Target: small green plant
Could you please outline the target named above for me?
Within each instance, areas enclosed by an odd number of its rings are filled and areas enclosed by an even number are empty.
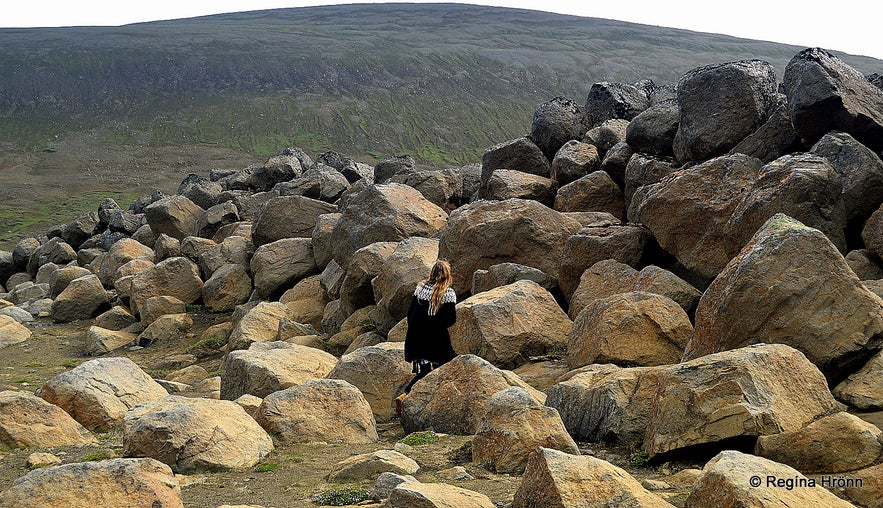
[[[271,472],[276,470],[280,468],[279,464],[271,463],[267,463],[263,464],[256,465],[255,471],[260,473]]]
[[[85,455],[82,460],[85,461],[99,461],[116,457],[115,451],[107,449],[99,450]]]
[[[365,333],[377,330],[377,323],[370,320],[365,320],[359,324],[360,329],[362,333]]]
[[[199,305],[193,304],[185,304],[185,309],[187,313],[198,313],[203,307]]]
[[[326,490],[316,495],[312,498],[312,502],[318,505],[325,506],[343,506],[355,504],[372,499],[372,493],[366,489],[359,487],[351,487],[337,487]]]
[[[400,440],[399,442],[411,446],[418,446],[434,444],[438,442],[439,437],[432,429],[427,431],[423,431],[411,433]]]
[[[82,360],[76,359],[68,359],[61,363],[61,366],[67,368],[71,369],[76,367],[80,365],[81,361]]]
[[[44,367],[47,365],[41,362],[30,362],[26,364],[25,363],[25,367]]]
[[[21,378],[13,381],[13,383],[20,384],[29,384],[35,382],[31,379],[29,378]]]
[[[639,451],[630,454],[629,461],[632,466],[639,467],[645,466],[648,460],[649,456],[648,452],[644,451]]]
[[[193,354],[198,357],[208,356],[219,352],[220,349],[227,343],[228,339],[225,337],[210,336],[200,340],[195,343],[188,348],[187,347],[186,353]]]

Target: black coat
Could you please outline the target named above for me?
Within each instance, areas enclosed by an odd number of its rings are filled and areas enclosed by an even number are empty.
[[[445,363],[456,356],[452,346],[448,329],[456,320],[456,301],[455,296],[447,296],[435,315],[428,315],[429,301],[420,299],[414,292],[407,316],[408,329],[405,340],[405,360],[409,362],[424,360],[441,364]],[[453,290],[449,289],[450,294],[453,295]]]

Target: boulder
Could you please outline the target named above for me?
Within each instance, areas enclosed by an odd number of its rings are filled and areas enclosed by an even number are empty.
[[[667,297],[658,294],[637,291],[617,294],[596,300],[579,313],[573,324],[567,347],[567,362],[572,369],[595,363],[610,363],[626,366],[654,366],[678,363],[693,332],[693,327],[687,314],[676,302]]]
[[[562,146],[569,141],[580,139],[588,128],[583,122],[584,114],[581,107],[572,100],[559,96],[541,104],[534,111],[529,138],[540,149],[547,159],[551,161]]]
[[[156,263],[172,257],[181,256],[181,241],[162,233],[160,233],[153,245],[154,255],[155,253],[154,262]]]
[[[872,84],[860,73],[826,50],[819,48],[808,48],[795,55],[786,66],[783,77],[784,90],[788,98],[789,113],[795,130],[808,144],[814,143],[830,131],[846,132],[875,152],[883,151],[883,91]]]
[[[538,269],[516,263],[502,263],[490,266],[487,270],[476,270],[473,276],[471,291],[473,295],[490,290],[494,288],[514,283],[520,280],[531,280],[557,297],[559,292],[557,281]]]
[[[382,184],[386,182],[391,178],[396,175],[409,173],[414,171],[415,161],[410,155],[398,155],[380,161],[374,168],[373,172],[374,178],[374,183],[378,184]]]
[[[179,314],[186,313],[186,306],[182,301],[177,298],[169,296],[154,296],[147,299],[140,310],[141,326],[146,327],[161,317],[168,314]]]
[[[879,464],[874,466],[850,473],[847,479],[853,482],[844,486],[846,488],[837,489],[838,493],[842,492],[842,496],[849,500],[858,506],[862,506],[878,508],[883,506],[883,464]]]
[[[176,298],[185,304],[192,304],[201,298],[203,285],[198,266],[187,258],[181,257],[174,257],[165,260],[153,266],[134,276],[131,288],[131,309],[140,313],[148,299],[155,296],[170,296]]]
[[[359,249],[354,253],[346,270],[346,275],[341,283],[340,294],[340,304],[345,313],[349,314],[362,307],[375,304],[374,292],[371,282],[380,272],[387,259],[395,250],[398,244],[394,242],[376,242]]]
[[[92,434],[62,409],[31,394],[14,391],[0,391],[0,444],[10,448],[48,448],[64,446],[79,446],[97,442]]]
[[[35,302],[35,301],[45,299],[50,297],[50,287],[48,283],[34,283],[30,281],[26,281],[16,285],[8,295],[9,301],[15,305],[21,306]]]
[[[264,203],[254,219],[252,229],[252,238],[256,247],[285,238],[312,238],[314,228],[319,215],[337,212],[337,207],[319,200],[297,195],[283,196],[273,198]]]
[[[645,249],[651,239],[651,233],[641,225],[624,225],[622,226],[592,227],[584,228],[567,238],[559,253],[560,267],[558,273],[559,285],[566,298],[570,299],[577,287],[584,271],[599,261],[610,259],[635,267],[640,266],[645,258]]]
[[[269,342],[277,340],[280,321],[284,318],[292,319],[292,312],[285,304],[278,302],[260,302],[245,310],[241,318],[236,321],[233,329],[230,334],[227,346],[228,351],[240,349],[247,349],[253,342]]]
[[[834,396],[839,400],[862,411],[872,411],[883,410],[883,352],[878,352],[859,370],[837,385],[833,392]]]
[[[115,357],[90,360],[56,376],[41,387],[38,394],[43,399],[62,408],[81,424],[92,431],[105,432],[121,424],[126,411],[138,404],[154,400],[166,396],[167,392],[131,360],[123,357]]]
[[[400,342],[385,342],[371,346],[362,347],[343,355],[326,377],[344,380],[359,389],[371,407],[376,420],[388,420],[394,415],[393,399],[402,393],[404,386],[412,379],[411,364],[404,360],[404,345]]]
[[[75,250],[79,249],[81,245],[93,235],[98,224],[99,220],[97,212],[87,212],[79,215],[62,230],[61,238]]]
[[[85,354],[92,356],[99,356],[136,343],[139,335],[122,330],[112,330],[96,326],[91,326],[86,330],[85,337]]]
[[[599,169],[600,159],[597,147],[591,144],[581,142],[576,139],[572,139],[561,146],[554,156],[550,171],[550,178],[562,186],[579,179]]]
[[[133,235],[144,223],[145,215],[133,213],[129,211],[120,210],[113,213],[110,218],[107,231],[101,234],[108,232],[113,233],[121,233],[127,236]]]
[[[356,482],[376,477],[385,472],[403,475],[415,474],[420,468],[417,462],[403,454],[393,450],[378,450],[373,452],[352,456],[334,465],[332,470],[327,477],[328,481],[335,482]]]
[[[147,326],[138,336],[138,345],[142,346],[149,346],[158,341],[163,342],[180,341],[184,336],[193,326],[193,319],[186,313],[179,313],[177,314],[169,314],[160,316]]]
[[[263,398],[274,392],[305,383],[306,381],[325,377],[338,363],[337,357],[315,348],[282,342],[269,343],[255,343],[247,350],[232,351],[224,357],[221,380],[221,398],[229,400],[233,400],[244,394],[249,394]]]
[[[176,194],[186,197],[199,207],[207,210],[216,204],[220,195],[223,191],[221,184],[199,175],[191,173],[179,184]]]
[[[475,508],[492,508],[496,506],[486,495],[459,487],[442,483],[425,483],[408,481],[401,483],[392,490],[384,506],[388,508],[446,508],[450,507]]]
[[[565,241],[580,229],[580,223],[535,201],[516,199],[500,201],[479,201],[459,208],[452,213],[447,225],[439,234],[439,257],[449,260],[452,266],[453,286],[459,295],[465,294],[471,286],[474,271],[505,262],[512,262],[534,267],[555,278],[559,277],[559,261]]]
[[[861,237],[868,250],[873,254],[879,258],[880,254],[883,253],[883,204],[866,221],[861,231]]]
[[[833,382],[841,380],[854,371],[879,348],[883,339],[883,301],[864,286],[851,270],[830,240],[820,232],[782,214],[775,214],[756,234],[737,257],[730,262],[704,293],[697,308],[694,335],[683,356],[689,359],[754,343],[783,343],[799,349]],[[793,260],[800,258],[801,264],[799,271],[794,268]]]
[[[54,299],[58,297],[67,287],[73,280],[88,275],[92,275],[91,271],[85,268],[79,266],[71,265],[53,270],[49,275],[47,281],[50,287],[50,297]],[[15,287],[18,283],[8,283],[11,289]],[[10,277],[9,282],[14,280]],[[26,273],[21,275],[27,276]]]
[[[498,473],[522,474],[530,456],[537,447],[550,448],[579,456],[578,447],[566,430],[556,410],[538,403],[525,389],[518,387],[513,387],[495,393],[488,402],[488,410],[477,431],[472,443],[472,461]]]
[[[211,312],[225,312],[232,311],[235,307],[248,301],[252,291],[252,281],[245,268],[238,264],[225,264],[215,270],[205,282],[202,289],[202,300],[207,310]]]
[[[63,266],[77,259],[76,251],[62,239],[58,237],[54,237],[49,240],[36,249],[34,253],[29,259],[26,269],[27,273],[32,276],[36,275],[38,268],[47,263],[54,263],[60,266]],[[11,257],[8,252],[6,257],[9,261],[3,264],[10,266]],[[0,273],[0,283],[5,281]]]
[[[445,225],[447,221],[446,212],[423,197],[417,190],[402,184],[391,183],[371,186],[351,197],[341,209],[341,217],[333,229],[331,237],[333,257],[341,267],[346,267],[355,251],[365,246],[378,241],[398,241],[415,236],[429,238],[435,236]]]
[[[762,458],[732,450],[727,450],[720,453],[707,463],[684,504],[685,508],[734,508],[747,506],[765,508],[788,506],[845,508],[854,506],[839,498],[812,479],[807,478],[791,467]]]
[[[236,223],[240,221],[238,210],[233,202],[228,201],[213,206],[207,207],[197,223],[197,236],[204,238],[211,238],[224,226]]]
[[[805,151],[805,146],[793,127],[788,109],[787,98],[782,94],[777,94],[776,105],[771,108],[771,112],[766,121],[753,132],[744,138],[730,150],[728,154],[740,153],[757,158],[766,163],[790,153]]]
[[[527,137],[522,137],[495,145],[485,150],[482,159],[480,186],[482,190],[486,188],[493,172],[502,169],[522,172],[543,177],[549,177],[551,173],[551,165],[550,160],[536,144]]]
[[[883,266],[880,265],[880,258],[876,255],[866,249],[858,249],[849,252],[845,257],[845,261],[860,280],[865,281],[883,279]]]
[[[729,244],[733,243],[726,233],[728,223],[735,210],[758,177],[761,167],[759,160],[739,154],[733,154],[716,158],[679,171],[654,184],[645,187],[643,196],[634,213],[629,209],[629,219],[641,222],[649,229],[660,246],[676,258],[685,267],[706,280],[712,280],[731,259]]]
[[[496,169],[488,180],[486,187],[482,193],[482,198],[490,200],[503,200],[513,198],[525,199],[538,201],[549,207],[553,205],[557,188],[557,184],[551,179],[514,170],[502,169]]]
[[[178,473],[241,470],[255,465],[273,450],[273,444],[269,435],[237,404],[231,401],[195,398],[170,395],[163,398],[143,403],[132,408],[126,413],[123,425],[123,452],[126,457],[150,457],[166,464]]]
[[[326,266],[319,276],[320,286],[324,292],[323,296],[329,300],[338,300],[340,297],[340,290],[346,273],[345,269],[341,267],[332,259]]]
[[[520,280],[511,284],[495,288],[483,293],[479,293],[457,304],[457,322],[449,329],[454,349],[461,354],[476,354],[500,368],[511,369],[526,362],[530,356],[539,356],[551,349],[562,348],[566,343],[573,324],[549,292],[531,280]]]
[[[624,219],[625,206],[622,192],[606,172],[596,171],[579,178],[558,189],[554,202],[554,209],[561,212],[577,212],[581,211],[602,212],[607,212],[620,220]]]
[[[274,187],[282,196],[295,195],[318,200],[329,203],[333,203],[351,186],[344,175],[330,166],[320,163],[309,169],[292,181],[279,183]]]
[[[842,405],[834,400],[821,373],[801,352],[782,344],[759,345],[708,355],[687,362],[660,368],[651,374],[657,378],[657,389],[642,448],[650,457],[695,445],[717,443],[722,446],[727,439],[774,434],[798,430],[818,418],[842,410]]]
[[[883,450],[883,430],[845,411],[818,419],[799,430],[758,437],[754,454],[793,467],[804,474],[815,473],[839,473],[863,468],[875,463]]]
[[[320,328],[325,308],[329,301],[320,283],[319,275],[314,275],[302,279],[280,297],[280,302],[286,305],[291,312],[291,321],[312,326],[315,330]],[[289,338],[282,335],[280,325],[280,341]]]
[[[4,251],[0,255],[0,259],[5,259],[5,261],[0,261],[0,265],[7,267],[6,270],[22,269],[26,268],[31,257],[41,245],[41,241],[34,237],[27,237],[20,240],[15,246],[11,253]],[[0,272],[0,281],[5,282],[3,279],[3,272]],[[14,271],[6,275],[7,278]],[[8,264],[11,260],[12,265]]]
[[[648,491],[633,477],[624,470],[608,462],[595,457],[574,455],[545,447],[538,447],[530,456],[520,484],[514,496],[512,507],[517,508],[543,507],[554,508],[617,506],[625,506],[639,508],[672,508],[673,506],[660,497]]]
[[[313,252],[318,268],[324,268],[333,257],[333,247],[332,236],[334,229],[341,217],[340,213],[321,214],[317,219],[316,224],[313,230],[312,241]]]
[[[138,321],[127,308],[117,305],[108,310],[95,318],[94,325],[109,330],[122,330],[130,326]]]
[[[370,407],[358,389],[345,381],[328,379],[314,379],[293,387],[275,392],[267,396],[255,414],[255,420],[283,443],[321,442],[355,444],[373,443],[379,441],[375,421]]]
[[[230,236],[225,238],[219,243],[199,255],[198,262],[202,274],[205,279],[210,278],[217,269],[226,264],[236,264],[242,266],[246,271],[250,270],[250,262],[255,250],[254,246],[250,239],[242,236]]]
[[[388,183],[401,183],[415,188],[428,200],[449,213],[466,201],[470,198],[464,191],[463,177],[456,169],[420,171],[398,174],[389,179]]]
[[[655,104],[644,110],[629,122],[626,132],[625,142],[635,151],[651,155],[667,157],[674,155],[673,146],[679,123],[680,111],[676,100],[669,99]]]
[[[90,319],[110,306],[107,294],[98,277],[91,274],[73,280],[52,303],[51,314],[54,321],[58,323],[64,323],[82,319]]]
[[[433,428],[437,432],[465,435],[474,435],[486,414],[491,396],[501,390],[514,386],[523,388],[540,403],[544,402],[546,395],[533,389],[510,371],[501,370],[476,355],[460,355],[432,372],[414,385],[409,395],[404,401],[401,423],[407,433]]]
[[[5,315],[0,315],[0,349],[8,346],[21,343],[26,341],[30,338],[32,333],[29,328],[21,324],[11,316]]]
[[[303,278],[319,271],[314,258],[310,238],[286,238],[263,245],[255,251],[250,264],[255,291],[262,299],[276,299],[287,289]]]
[[[643,187],[659,182],[679,169],[677,164],[671,158],[647,155],[642,153],[635,153],[629,160],[624,171],[623,195],[629,220],[635,221],[636,212],[646,194]]]
[[[384,261],[376,278],[372,280],[377,305],[371,317],[382,332],[388,331],[400,320],[406,316],[417,284],[428,276],[438,257],[438,240],[418,237],[412,237],[398,243],[393,251]]]
[[[104,506],[144,506],[168,508],[184,508],[178,480],[167,465],[149,458],[133,459],[112,459],[93,462],[81,462],[36,469],[15,481],[11,487],[0,495],[0,505],[21,508],[39,508],[53,506],[69,508],[94,508],[99,501]]]
[[[588,128],[597,126],[610,119],[618,119],[631,120],[649,106],[649,99],[645,90],[631,84],[610,82],[593,83],[588,93],[584,109],[585,117],[584,122]]]
[[[677,101],[679,109],[678,129],[674,139],[674,153],[680,162],[705,160],[724,154],[765,122],[771,109],[776,104],[776,76],[772,64],[758,60],[743,60],[735,62],[699,67],[687,72],[679,81],[677,91]]]
[[[148,223],[155,234],[165,233],[169,236],[180,240],[187,236],[196,235],[198,223],[205,210],[183,195],[173,195],[161,199],[145,207],[144,212]]]

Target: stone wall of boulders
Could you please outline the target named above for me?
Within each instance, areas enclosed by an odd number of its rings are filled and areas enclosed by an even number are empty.
[[[156,191],[125,208],[107,198],[93,211],[0,253],[0,349],[31,339],[28,322],[92,320],[83,340],[83,353],[98,357],[47,382],[34,398],[0,392],[0,423],[27,406],[44,421],[10,423],[10,446],[35,448],[93,441],[92,433],[122,428],[126,461],[107,465],[161,487],[146,489],[151,499],[180,494],[171,472],[231,470],[253,466],[276,446],[305,442],[377,443],[377,422],[395,418],[393,401],[411,377],[401,346],[410,294],[438,257],[451,261],[458,298],[458,321],[451,331],[458,357],[416,384],[399,417],[405,431],[426,430],[473,436],[473,461],[493,471],[525,475],[511,506],[570,506],[616,496],[630,506],[672,506],[615,465],[580,454],[576,440],[628,446],[659,462],[698,452],[712,459],[698,474],[686,507],[747,506],[759,499],[783,505],[851,506],[824,489],[749,488],[743,471],[791,478],[848,471],[878,480],[883,442],[880,429],[859,418],[883,407],[883,89],[825,50],[812,47],[794,56],[779,82],[774,68],[758,59],[693,68],[674,85],[593,83],[583,106],[561,96],[537,106],[528,135],[487,148],[479,166],[421,170],[410,156],[395,156],[372,167],[331,151],[314,158],[295,147],[248,169],[191,174],[172,196]],[[113,351],[181,340],[194,324],[186,313],[191,304],[231,318],[206,336],[222,336],[223,369],[216,379],[194,364],[156,381]],[[494,506],[488,498],[469,490],[413,480],[419,465],[389,454],[354,458],[339,468],[361,480],[376,475],[387,506],[460,506]],[[0,505],[72,474],[68,464],[29,475],[0,497]],[[48,436],[14,430],[23,425],[50,422],[67,430]],[[105,488],[107,473],[82,467],[80,485],[96,475],[92,488]],[[839,492],[851,500],[873,499],[873,480],[869,489]],[[180,396],[200,386],[208,399]]]

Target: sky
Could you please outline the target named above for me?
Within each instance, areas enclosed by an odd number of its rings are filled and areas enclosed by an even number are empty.
[[[733,2],[682,0],[661,0],[615,1],[560,0],[488,1],[477,0],[458,2],[473,4],[520,8],[678,28],[809,47],[816,46],[831,50],[883,59],[883,38],[880,34],[879,17],[872,11],[873,0],[840,0],[836,2],[809,2],[805,0],[740,0]],[[377,3],[369,1],[216,0],[152,0],[133,2],[108,2],[104,0],[26,0],[6,3],[0,11],[0,27],[101,26],[114,26],[138,22],[174,19],[240,11],[350,3]],[[419,0],[411,0],[417,3],[432,3]]]

